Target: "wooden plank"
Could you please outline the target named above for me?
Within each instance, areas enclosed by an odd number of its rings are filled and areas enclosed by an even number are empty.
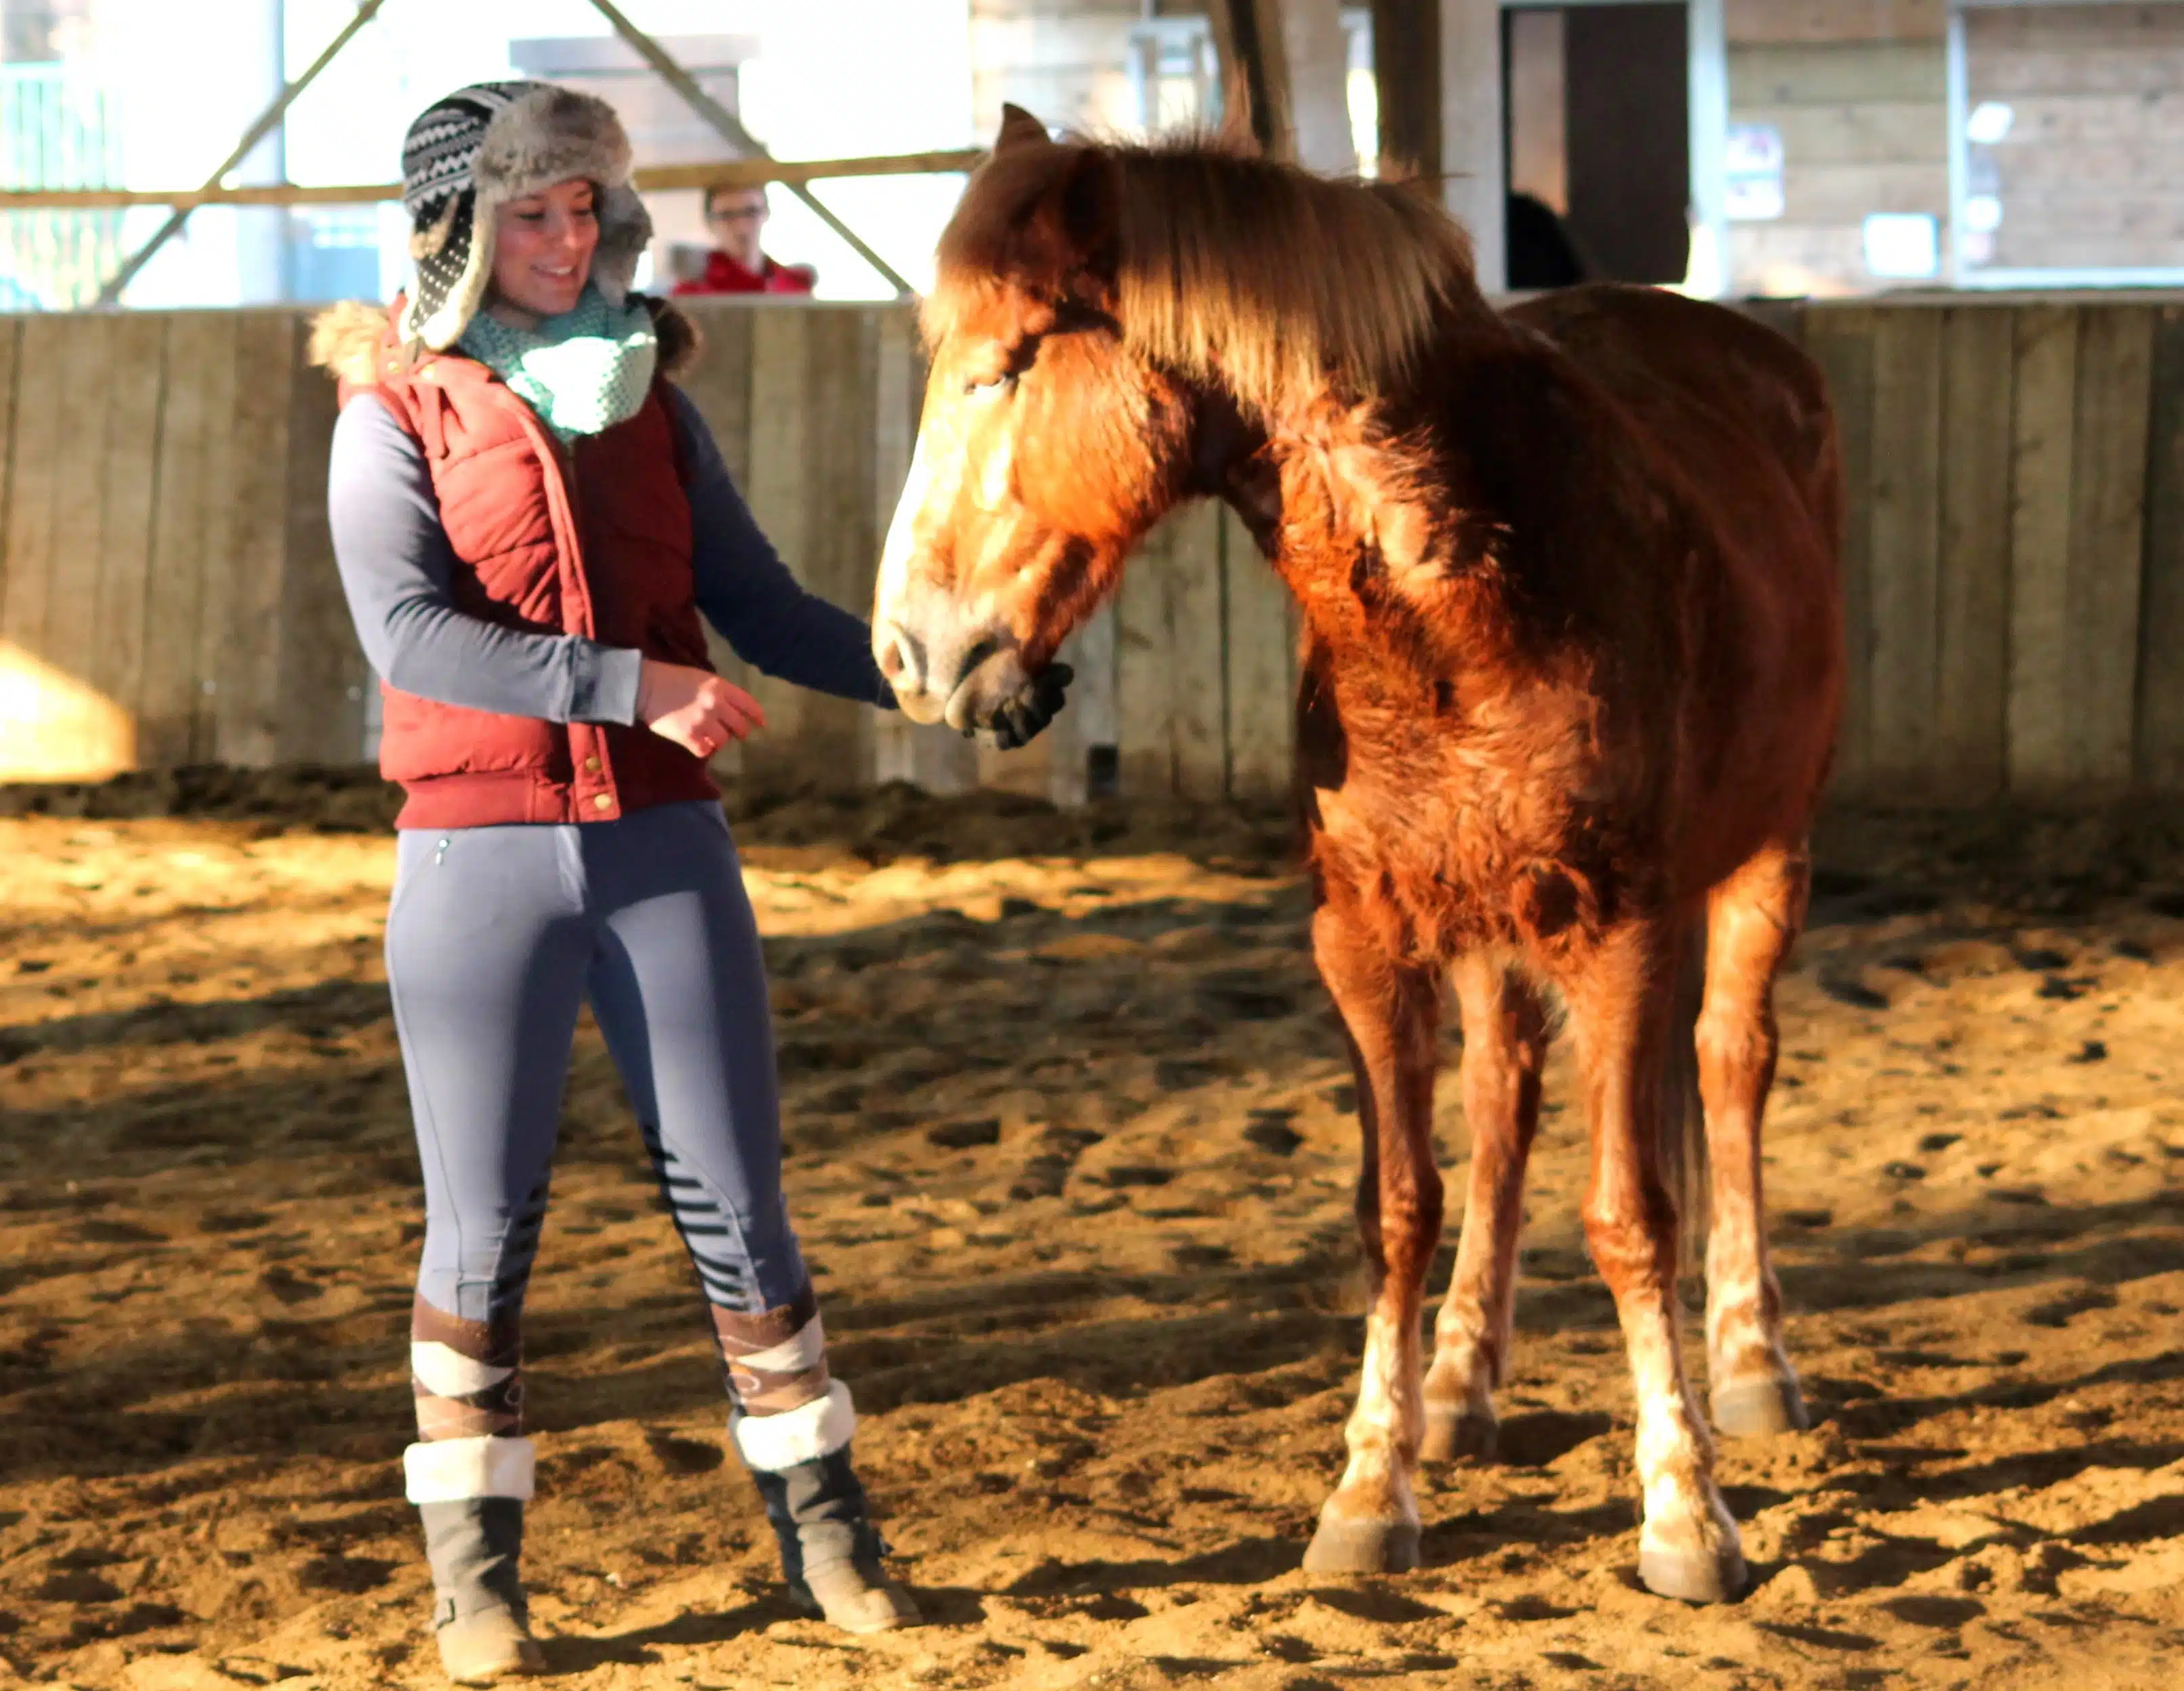
[[[1743,121],[1752,108],[1888,101],[1942,101],[1947,98],[1947,58],[1943,42],[1936,41],[1815,43],[1804,42],[1732,47],[1726,58],[1732,120]]]
[[[2025,47],[1993,42],[1983,26],[1975,27],[1971,43],[1976,52],[1971,67],[1977,85],[1973,97],[2008,98],[2014,94],[2166,96],[2184,84],[2184,45],[2176,35],[2143,41],[2131,46],[2073,44],[2068,51],[2058,52],[2052,46]],[[2184,31],[2184,14],[2167,12],[2168,28]]]
[[[2011,792],[2037,796],[2065,791],[2074,776],[2069,643],[2072,471],[2074,459],[2079,322],[2075,307],[2035,304],[2019,309],[2014,331],[2014,379],[2013,415],[2009,679],[2008,712],[2008,771]]]
[[[2074,60],[2089,53],[2105,52],[2159,57],[2176,47],[2183,24],[2170,4],[2098,4],[1977,7],[1966,11],[1967,47],[1975,64],[1984,67],[1993,54],[2042,64],[2042,75],[2058,74],[2045,69],[2045,60]],[[2164,84],[2164,92],[2176,85]]]
[[[1950,801],[1981,801],[2000,795],[2006,784],[2013,320],[2006,307],[1960,306],[1947,309],[1942,326],[1943,398],[1936,723],[1936,796]]]
[[[1875,321],[1873,460],[1869,486],[1870,551],[1869,773],[1875,790],[1912,800],[1930,793],[1937,763],[1935,725],[1938,632],[1942,403],[1942,314],[1925,307],[1877,310]]]
[[[1730,43],[1828,42],[1879,40],[1940,40],[1946,32],[1947,0],[1724,0],[1725,33]]]
[[[2184,305],[2161,307],[2153,354],[2148,458],[2148,480],[2144,538],[2145,564],[2137,667],[2134,776],[2137,786],[2164,794],[2184,793]]]
[[[119,366],[119,317],[110,315],[85,315],[67,318],[53,483],[45,622],[36,653],[53,673],[40,716],[40,754],[54,773],[94,779],[131,766],[135,753],[125,710],[99,686],[105,636],[99,625],[98,576],[105,508],[105,426],[114,388],[136,374]]]
[[[695,363],[675,379],[705,420],[738,487],[747,487],[750,466],[751,373],[754,319],[767,309],[733,300],[714,301],[693,299],[677,302],[698,328],[702,344]]]
[[[287,310],[247,310],[237,314],[230,485],[231,517],[226,550],[207,552],[208,581],[225,577],[217,593],[220,604],[207,631],[218,638],[208,677],[214,684],[213,749],[215,762],[242,767],[266,767],[278,762],[282,597],[289,485],[291,388],[287,376],[297,356],[299,315]]]
[[[298,316],[296,352],[289,373],[289,447],[276,743],[281,762],[352,764],[363,758],[368,666],[355,636],[333,555],[327,508],[327,466],[338,409],[337,385],[303,356],[309,320]]]
[[[1076,671],[1066,708],[1074,715],[1084,795],[1088,800],[1113,792],[1118,730],[1117,658],[1118,641],[1117,613],[1112,600],[1097,609],[1075,638],[1072,664]]]
[[[2152,308],[2137,306],[2085,307],[2081,319],[2070,537],[2069,631],[2075,765],[2081,794],[2122,791],[2131,778],[2147,481],[2150,380],[2157,315]]]
[[[99,691],[129,715],[131,767],[141,762],[142,749],[136,730],[148,642],[148,595],[156,492],[159,411],[164,385],[167,318],[125,312],[114,318],[109,352],[120,378],[109,395],[100,473],[102,517],[96,581],[95,645],[87,677]]]
[[[7,470],[4,596],[0,596],[0,777],[29,779],[94,778],[127,766],[127,714],[98,692],[80,672],[94,647],[96,555],[97,484],[101,466],[98,393],[81,388],[105,345],[104,331],[85,336],[82,318],[55,313],[25,317],[15,336],[14,404]],[[55,630],[73,651],[75,670],[53,658]],[[92,550],[70,556],[63,544],[82,544],[88,523]]]
[[[820,444],[813,431],[814,395],[808,391],[812,325],[822,309],[799,304],[751,309],[750,415],[766,421],[749,431],[749,470],[743,490],[755,519],[800,582],[805,581],[816,494],[814,456]],[[775,783],[796,780],[801,773],[798,750],[804,726],[800,689],[751,669],[744,684],[762,705],[770,725],[744,746],[744,770],[748,778]]]
[[[1923,213],[1945,217],[1950,206],[1947,160],[1938,154],[1925,161],[1906,162],[1789,165],[1784,173],[1785,222],[1791,225],[1849,226],[1861,235],[1864,216],[1875,212]]]
[[[8,539],[9,533],[10,487],[17,409],[17,382],[23,318],[18,315],[0,315],[0,622],[3,622],[9,562]]]
[[[1227,790],[1223,506],[1212,500],[1200,500],[1178,513],[1179,527],[1167,577],[1171,655],[1176,665],[1171,696],[1175,789],[1183,797],[1219,799]]]
[[[1848,497],[1843,555],[1847,656],[1846,696],[1833,779],[1834,791],[1852,799],[1864,796],[1869,780],[1872,533],[1870,499],[1875,426],[1874,310],[1860,307],[1808,310],[1804,321],[1802,343],[1825,373],[1840,431]]]
[[[840,306],[810,312],[805,381],[811,449],[801,572],[808,590],[862,618],[869,615],[881,540],[875,522],[873,460],[879,328],[873,307]],[[807,690],[801,693],[797,752],[807,779],[827,786],[861,788],[871,783],[873,706]]]
[[[744,301],[692,299],[678,302],[697,326],[701,345],[695,362],[675,378],[705,422],[739,493],[748,488],[750,444],[750,362],[754,308]],[[749,686],[749,668],[722,635],[708,624],[705,630],[709,656],[716,671],[738,686]],[[731,778],[741,773],[744,759],[743,744],[730,740],[710,760],[716,774]]]
[[[1167,795],[1175,792],[1173,698],[1178,681],[1169,613],[1169,578],[1178,566],[1176,559],[1187,513],[1176,513],[1154,530],[1125,567],[1116,602],[1117,734],[1118,791],[1126,797]]]
[[[1227,589],[1227,734],[1229,792],[1234,796],[1265,799],[1288,792],[1291,784],[1294,739],[1297,612],[1288,589],[1233,511],[1222,507]]]
[[[226,312],[188,310],[170,317],[160,426],[158,477],[146,616],[148,631],[137,706],[139,760],[146,767],[171,767],[190,762],[199,742],[198,723],[207,717],[200,633],[206,607],[207,558],[225,559],[225,477],[234,383],[236,315]],[[221,525],[217,538],[208,532],[215,522]]]
[[[1947,157],[1947,103],[1934,100],[1909,102],[1870,102],[1833,105],[1768,108],[1738,113],[1739,121],[1764,121],[1780,131],[1786,165],[1845,164],[1883,165]]]

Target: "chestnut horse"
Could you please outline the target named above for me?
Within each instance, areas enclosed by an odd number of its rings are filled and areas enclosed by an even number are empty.
[[[1013,108],[944,236],[924,321],[933,362],[916,456],[878,578],[873,649],[909,717],[968,728],[1007,719],[1069,632],[1114,588],[1134,546],[1179,502],[1212,495],[1236,507],[1303,611],[1297,756],[1316,899],[1312,943],[1356,1066],[1365,1153],[1357,1209],[1373,1287],[1347,1463],[1305,1558],[1313,1571],[1395,1571],[1416,1565],[1419,1525],[1412,1476],[1421,1459],[1490,1453],[1510,1352],[1517,1231],[1552,1003],[1575,1032],[1591,1137],[1585,1236],[1617,1306],[1635,1382],[1643,1582],[1693,1602],[1735,1595],[1746,1572],[1679,1344],[1677,1170],[1711,1158],[1706,1339],[1713,1421],[1733,1436],[1806,1425],[1764,1239],[1758,1140],[1777,1050],[1772,990],[1808,900],[1807,836],[1836,739],[1845,661],[1837,555],[1844,496],[1835,429],[1819,371],[1785,339],[1730,310],[1646,289],[1588,287],[1496,313],[1479,292],[1462,233],[1414,189],[1322,180],[1204,138],[1142,146],[1061,142]],[[1439,987],[1451,976],[1465,1035],[1461,1085],[1474,1150],[1454,1281],[1422,1367],[1421,1301],[1443,1214],[1430,1124]],[[1687,1151],[1676,1076],[1696,1070],[1704,1140]]]

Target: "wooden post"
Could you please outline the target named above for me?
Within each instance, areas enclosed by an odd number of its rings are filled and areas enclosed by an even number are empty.
[[[1440,0],[1442,196],[1448,210],[1471,234],[1479,284],[1490,294],[1507,288],[1505,145],[1502,107],[1501,10],[1496,0]]]
[[[1282,0],[1208,0],[1208,13],[1231,105],[1241,103],[1248,112],[1251,130],[1261,148],[1270,156],[1289,159],[1295,157],[1287,56],[1282,30]]]
[[[1281,0],[1281,39],[1287,61],[1295,157],[1308,169],[1328,175],[1347,176],[1356,172],[1358,163],[1350,120],[1347,93],[1348,53],[1340,0]]]
[[[1330,175],[1351,175],[1358,166],[1346,103],[1347,51],[1339,0],[1209,0],[1209,13],[1228,87],[1243,89],[1256,138],[1271,155],[1298,161],[1310,170]]]
[[[1416,174],[1439,179],[1443,202],[1472,236],[1479,282],[1490,294],[1506,288],[1506,209],[1500,7],[1496,0],[1373,0],[1373,67],[1379,95],[1381,174],[1385,177]]]

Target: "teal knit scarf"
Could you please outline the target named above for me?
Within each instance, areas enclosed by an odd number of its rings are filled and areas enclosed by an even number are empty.
[[[600,433],[636,414],[649,390],[657,362],[657,338],[649,310],[634,299],[611,309],[593,285],[587,285],[576,308],[560,315],[543,320],[535,329],[514,328],[481,310],[458,340],[458,349],[485,364],[527,403],[562,441]]]

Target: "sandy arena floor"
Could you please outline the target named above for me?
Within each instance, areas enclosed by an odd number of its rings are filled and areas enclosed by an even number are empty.
[[[1782,1001],[1786,1057],[1769,1143],[1775,1236],[1815,1431],[1725,1452],[1723,1475],[1758,1583],[1739,1605],[1692,1611],[1637,1590],[1627,1377],[1613,1316],[1578,1232],[1582,1125],[1552,1102],[1535,1166],[1503,1466],[1439,1470],[1424,1482],[1426,1570],[1408,1578],[1329,1582],[1296,1567],[1317,1504],[1338,1470],[1360,1329],[1349,1204],[1357,1152],[1347,1075],[1301,938],[1306,902],[1273,821],[1206,814],[1056,818],[1004,801],[950,807],[889,794],[854,806],[794,804],[739,823],[769,946],[788,1107],[792,1193],[842,1375],[865,1410],[860,1460],[932,1618],[922,1630],[851,1642],[792,1614],[747,1480],[722,1454],[722,1411],[694,1291],[595,1033],[581,1039],[529,1331],[532,1424],[543,1453],[528,1568],[556,1684],[605,1687],[1222,1686],[2157,1687],[2184,1677],[2184,903],[2171,879],[2178,831],[1836,822],[1825,846],[1824,897]],[[404,1328],[421,1209],[378,948],[392,849],[373,826],[380,795],[354,782],[326,793],[136,789],[104,809],[196,813],[0,819],[0,1677],[133,1691],[432,1686],[425,1571],[398,1478],[408,1415]],[[1443,1087],[1443,1152],[1460,1183],[1465,1142],[1452,1080]]]

